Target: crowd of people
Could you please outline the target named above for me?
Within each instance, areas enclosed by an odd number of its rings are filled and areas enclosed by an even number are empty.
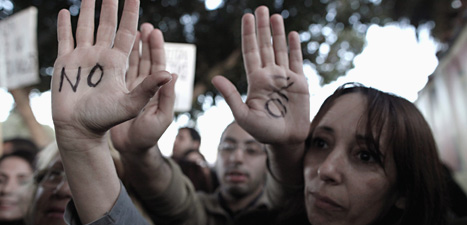
[[[51,85],[55,141],[45,141],[45,137],[26,140],[4,140],[3,155],[0,159],[0,224],[58,225],[63,224],[195,224],[206,225],[229,224],[397,225],[422,224],[427,225],[466,224],[467,209],[461,209],[465,204],[466,195],[460,188],[456,197],[452,196],[455,184],[439,158],[437,147],[429,126],[414,104],[400,97],[356,83],[348,83],[338,88],[322,105],[314,118],[310,118],[309,92],[303,69],[303,61],[298,32],[285,33],[283,18],[277,14],[270,15],[268,7],[262,6],[242,17],[242,53],[249,87],[245,102],[232,83],[224,77],[217,76],[211,81],[225,99],[235,118],[224,130],[219,141],[216,164],[211,167],[200,152],[201,137],[194,127],[180,127],[174,142],[171,157],[163,157],[157,142],[173,120],[174,90],[177,75],[165,71],[164,40],[162,32],[149,23],[142,23],[138,32],[139,0],[126,0],[119,25],[117,21],[118,0],[104,0],[97,31],[94,35],[95,0],[83,0],[74,38],[68,10],[61,10],[58,16],[58,53]],[[34,127],[37,136],[37,123],[30,123]],[[452,204],[454,198],[459,204]]]

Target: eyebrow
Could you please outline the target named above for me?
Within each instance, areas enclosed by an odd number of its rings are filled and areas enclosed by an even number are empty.
[[[315,131],[318,130],[322,130],[326,132],[334,134],[335,132],[333,128],[328,126],[321,126],[317,127]],[[366,135],[364,134],[357,134],[356,136],[356,140],[361,140],[366,141],[367,139]]]
[[[245,144],[262,144],[254,139],[251,140],[249,140],[245,141]]]
[[[235,142],[236,144],[237,140],[235,139],[227,136],[223,138],[222,142],[228,141],[229,142]]]
[[[236,139],[231,137],[226,136],[228,137],[224,137],[224,139],[222,141],[226,142],[225,141],[236,143],[240,142]],[[246,144],[261,144],[261,143],[254,139],[249,139],[243,142]]]

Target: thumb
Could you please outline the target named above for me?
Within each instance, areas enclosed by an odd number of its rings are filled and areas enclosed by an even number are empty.
[[[239,93],[235,87],[229,80],[222,76],[216,76],[212,79],[212,83],[216,88],[222,95],[226,101],[230,108],[236,120],[237,121],[238,121],[245,117],[248,111],[248,107],[243,102]]]
[[[140,112],[143,108],[148,102],[162,86],[171,81],[172,77],[170,73],[166,71],[160,71],[148,76],[137,86],[129,93],[128,98],[125,102],[126,107],[131,114],[135,115]]]

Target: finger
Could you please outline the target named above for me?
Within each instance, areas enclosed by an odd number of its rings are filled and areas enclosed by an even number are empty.
[[[95,4],[95,0],[82,0],[81,5],[76,32],[76,36],[77,46],[80,47],[90,46],[93,45],[94,37],[94,26]]]
[[[301,45],[299,35],[298,33],[294,31],[289,34],[289,47],[290,55],[289,60],[290,68],[293,72],[304,75],[303,68],[303,58],[301,49]]]
[[[275,61],[277,65],[287,68],[289,67],[288,51],[287,47],[286,36],[284,28],[284,24],[282,16],[276,14],[272,16],[271,17],[271,26],[273,37],[273,46],[275,58]]]
[[[159,111],[160,111],[165,115],[169,116],[173,116],[175,100],[176,95],[175,94],[175,87],[176,81],[179,77],[175,74],[172,74],[172,80],[160,88],[159,93]]]
[[[118,1],[112,0],[103,0],[102,3],[98,29],[97,34],[96,41],[96,45],[107,47],[111,47],[115,36],[116,27],[117,25]]]
[[[142,52],[139,67],[139,72],[138,76],[145,76],[149,75],[151,67],[151,57],[150,52],[149,37],[153,29],[155,28],[151,25],[153,24],[145,23],[141,25],[141,34],[142,48]]]
[[[139,55],[140,32],[138,32],[135,39],[132,50],[129,57],[129,67],[127,71],[126,78],[126,79],[127,86],[130,90],[134,81],[135,81],[138,74],[139,65],[140,53]]]
[[[58,50],[58,57],[70,53],[74,48],[74,41],[72,33],[72,29],[70,19],[70,14],[68,10],[61,10],[59,13],[58,17],[57,28]]]
[[[154,29],[151,33],[149,43],[150,41],[151,67],[152,73],[150,74],[153,74],[158,71],[165,70],[166,66],[165,52],[164,45],[164,40],[163,35],[161,31],[157,29]]]
[[[269,19],[269,12],[268,8],[264,6],[260,6],[255,11],[257,31],[258,35],[258,43],[261,59],[262,65],[263,67],[270,64],[274,64],[274,53],[271,41],[271,35]]]
[[[242,19],[242,50],[244,61],[244,63],[247,74],[249,74],[261,67],[261,61],[258,48],[255,30],[254,17],[252,14],[245,14]]]
[[[124,7],[122,14],[121,21],[116,36],[115,40],[114,47],[124,53],[124,54],[128,55],[132,47],[133,42],[136,34],[139,14],[139,0],[125,0]]]
[[[123,101],[124,106],[122,107],[126,108],[130,116],[138,113],[148,102],[162,86],[169,82],[173,77],[166,71],[160,71],[156,74],[148,76],[137,86],[132,90],[130,92],[128,96],[126,101]]]
[[[212,79],[212,83],[216,88],[222,95],[226,101],[230,108],[234,116],[237,121],[241,121],[243,117],[244,118],[245,118],[248,111],[248,107],[243,102],[239,93],[233,84],[223,76],[216,76]]]

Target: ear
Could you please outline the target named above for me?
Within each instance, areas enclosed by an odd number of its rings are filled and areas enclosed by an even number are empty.
[[[195,149],[199,149],[200,147],[200,142],[198,141],[194,141],[194,142],[193,146],[194,144],[193,148]]]
[[[405,209],[406,205],[406,198],[404,197],[400,197],[396,200],[395,204],[396,208],[403,210]]]

